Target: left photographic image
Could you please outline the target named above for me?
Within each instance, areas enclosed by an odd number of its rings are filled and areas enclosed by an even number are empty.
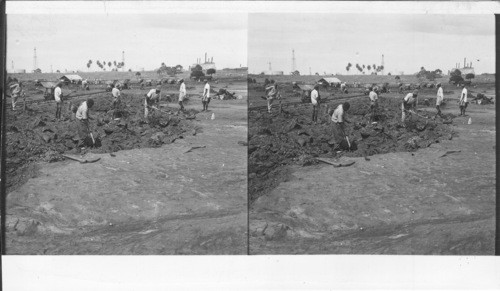
[[[66,14],[62,9],[52,14],[24,14],[7,13],[6,96],[6,179],[5,252],[9,255],[160,255],[247,254],[247,15],[185,14]]]

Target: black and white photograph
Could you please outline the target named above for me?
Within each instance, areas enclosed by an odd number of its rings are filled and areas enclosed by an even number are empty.
[[[249,184],[250,254],[394,254],[445,255],[493,255],[495,242],[495,20],[493,15],[460,15],[292,13],[249,14],[248,26],[249,104]]]
[[[7,254],[86,255],[247,254],[247,101],[246,88],[247,14],[231,17],[214,14],[98,14],[65,14],[62,8],[52,14],[7,14],[7,65],[6,162],[6,220],[5,249]]]
[[[412,290],[499,289],[500,251],[497,182],[496,119],[499,59],[500,1],[196,1],[174,0],[40,1],[0,0],[1,67],[0,212],[1,283],[3,290],[135,290]]]

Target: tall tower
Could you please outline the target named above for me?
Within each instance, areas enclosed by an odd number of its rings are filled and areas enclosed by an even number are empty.
[[[384,56],[382,53],[382,58],[381,63],[382,69],[381,72],[383,76],[384,73],[385,66],[384,63]]]
[[[125,59],[124,51],[122,51],[122,65],[123,63],[122,67],[122,71],[124,71]]]
[[[33,67],[33,71],[37,69],[37,58],[36,51],[36,47],[34,48],[34,52]]]
[[[271,62],[268,62],[269,66],[269,71],[272,71]]]
[[[295,72],[296,68],[296,61],[295,57],[294,50],[292,50],[292,65],[291,72]]]

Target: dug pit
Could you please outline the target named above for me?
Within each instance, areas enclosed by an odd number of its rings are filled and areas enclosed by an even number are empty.
[[[449,125],[455,116],[451,114],[446,114],[441,118],[433,119],[434,115],[428,111],[419,111],[418,116],[414,115],[403,124],[401,120],[400,99],[387,97],[379,99],[379,108],[374,118],[376,124],[370,123],[370,108],[366,98],[354,98],[347,100],[352,104],[346,118],[352,123],[346,123],[346,128],[351,144],[351,151],[336,151],[332,131],[332,127],[327,114],[327,108],[334,108],[342,102],[333,100],[323,104],[316,125],[311,120],[312,107],[308,104],[293,104],[284,107],[284,113],[279,113],[275,108],[272,114],[267,113],[265,109],[249,111],[249,178],[249,193],[251,202],[270,191],[282,182],[287,181],[290,177],[290,171],[287,166],[292,165],[310,166],[319,162],[316,158],[364,157],[369,160],[368,156],[393,152],[412,152],[421,148],[425,148],[444,139],[452,139],[456,134]]]
[[[178,115],[177,108],[166,108],[162,107],[158,110],[151,110],[148,119],[144,118],[143,100],[141,95],[129,93],[123,97],[120,108],[115,113],[112,107],[112,100],[109,94],[104,93],[91,96],[95,101],[94,107],[90,111],[91,120],[90,127],[94,140],[88,136],[83,142],[79,138],[77,128],[77,121],[70,110],[71,104],[77,105],[84,101],[85,97],[65,102],[63,108],[63,118],[59,121],[55,119],[55,103],[35,103],[30,105],[26,111],[9,111],[6,119],[7,125],[7,174],[9,178],[6,182],[8,192],[12,191],[31,178],[36,176],[37,170],[36,162],[54,162],[64,159],[63,154],[69,154],[80,155],[88,152],[95,153],[112,153],[117,151],[137,148],[158,147],[164,144],[169,144],[187,135],[196,135],[201,129],[193,125],[192,120],[196,118],[197,111],[192,109]],[[82,152],[82,145],[86,146]]]

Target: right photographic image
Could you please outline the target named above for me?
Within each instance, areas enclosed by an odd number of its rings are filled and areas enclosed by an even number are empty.
[[[248,16],[248,147],[249,249],[250,255],[269,254],[387,254],[418,255],[494,255],[495,250],[496,138],[495,117],[495,15],[413,14],[255,13]]]

